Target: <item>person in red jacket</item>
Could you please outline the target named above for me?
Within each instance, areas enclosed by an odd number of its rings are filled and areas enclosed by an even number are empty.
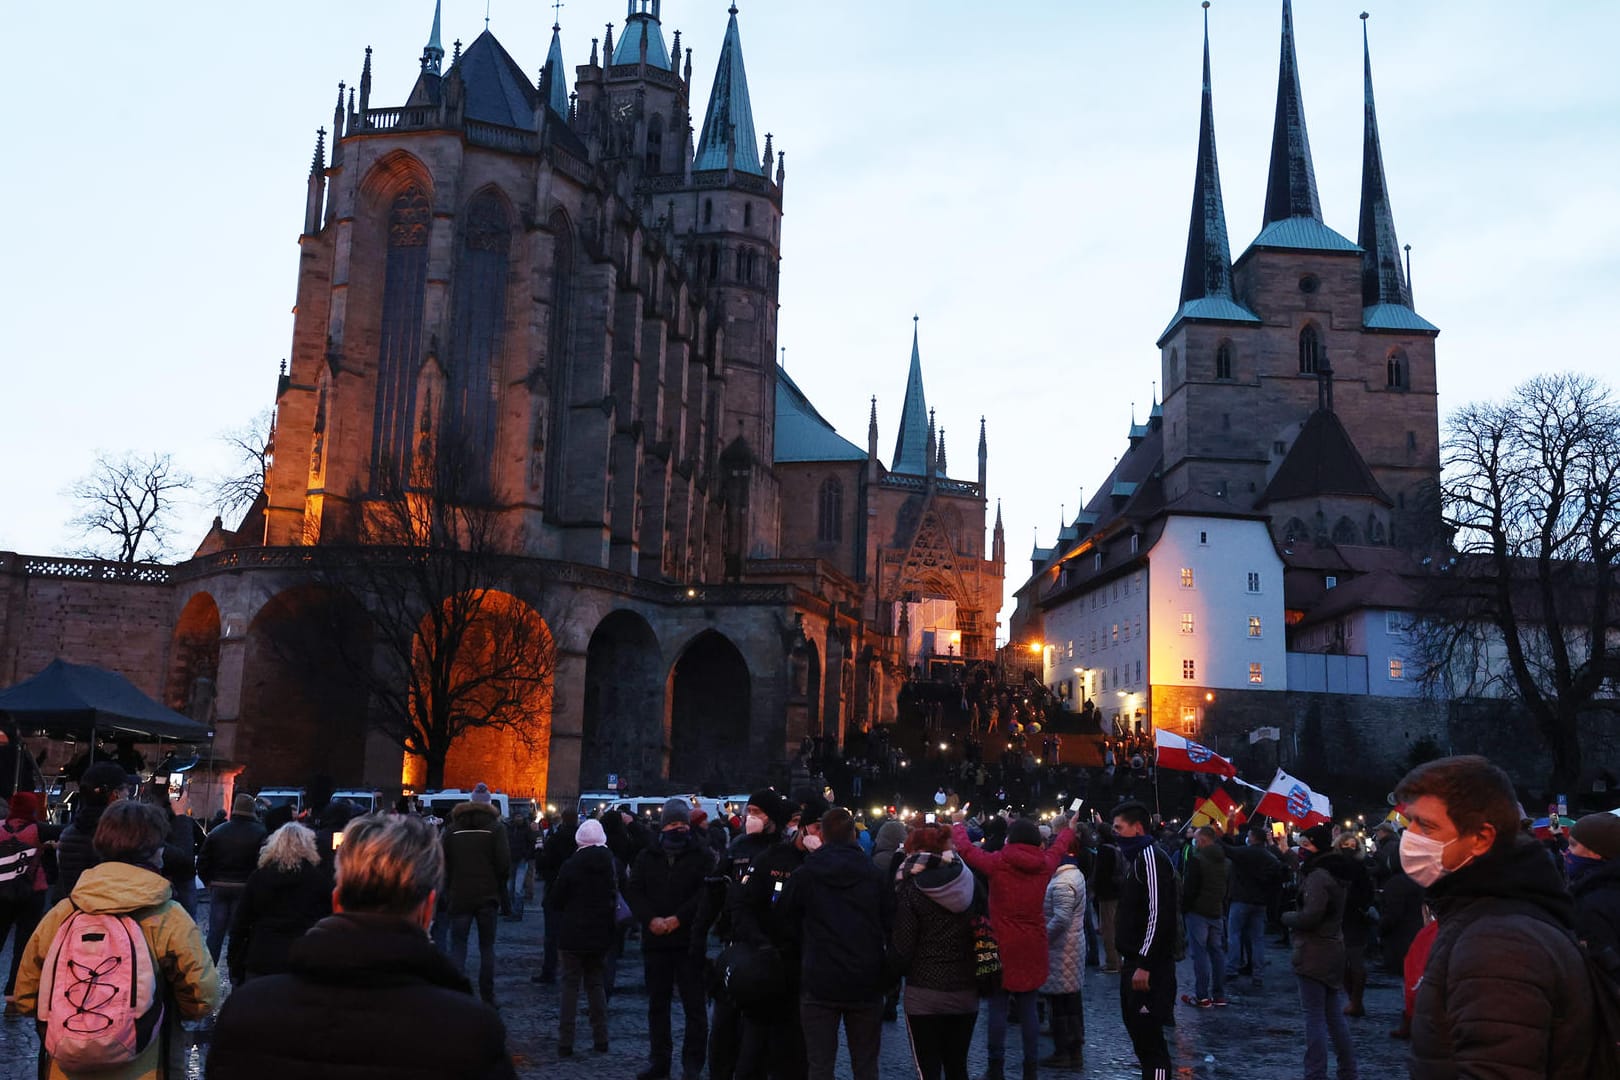
[[[989,915],[1002,960],[1002,984],[990,1004],[987,1080],[1003,1080],[1009,1000],[1020,1016],[1023,1076],[1028,1080],[1037,1076],[1040,1032],[1037,1014],[1038,991],[1048,978],[1048,944],[1043,909],[1046,886],[1071,845],[1073,834],[1065,818],[1050,846],[1044,850],[1038,824],[1022,817],[1009,824],[1006,844],[999,852],[987,853],[973,846],[964,823],[958,821],[953,828],[953,843],[971,870],[988,880]]]

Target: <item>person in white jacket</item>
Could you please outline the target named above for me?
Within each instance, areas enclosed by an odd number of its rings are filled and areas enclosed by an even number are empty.
[[[1040,1062],[1044,1066],[1076,1070],[1083,1069],[1084,1019],[1082,992],[1086,944],[1084,915],[1087,907],[1086,879],[1078,867],[1078,854],[1087,847],[1084,834],[1077,831],[1062,862],[1047,886],[1043,906],[1049,953],[1049,975],[1040,992],[1047,997],[1054,1052]]]

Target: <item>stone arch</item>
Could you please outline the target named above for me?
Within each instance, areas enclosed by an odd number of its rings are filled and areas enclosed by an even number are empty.
[[[213,596],[206,592],[198,592],[188,600],[178,617],[171,641],[165,699],[171,707],[205,723],[210,721],[209,713],[219,664],[222,621],[219,608]]]
[[[367,172],[360,185],[360,194],[375,204],[384,206],[403,189],[413,186],[422,187],[431,197],[434,187],[431,173],[421,159],[404,150],[396,149],[381,157]]]
[[[611,773],[624,777],[633,788],[641,788],[662,777],[664,693],[659,642],[652,626],[638,613],[620,608],[607,615],[594,629],[587,646],[581,736],[580,790],[597,790]]]
[[[246,766],[239,790],[252,791],[263,785],[302,785],[319,773],[330,777],[340,785],[363,782],[367,703],[364,687],[353,676],[352,664],[370,653],[368,619],[353,595],[321,585],[300,585],[278,592],[256,614],[246,630],[238,732],[234,757]]]
[[[751,678],[745,658],[729,638],[715,630],[704,630],[688,643],[670,670],[667,695],[668,709],[669,781],[685,788],[734,782],[749,774],[751,722]]]
[[[1302,375],[1316,375],[1322,366],[1323,354],[1323,347],[1321,330],[1313,320],[1305,324],[1300,331],[1298,341],[1298,373]]]
[[[1295,515],[1288,519],[1283,531],[1283,536],[1285,543],[1304,542],[1310,540],[1311,536],[1310,530],[1304,521]]]

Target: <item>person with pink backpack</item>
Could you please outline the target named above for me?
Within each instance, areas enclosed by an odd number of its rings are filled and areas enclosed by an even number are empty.
[[[171,1039],[181,1018],[196,1019],[209,1015],[220,1001],[219,977],[198,928],[182,907],[171,899],[169,884],[159,871],[169,825],[154,806],[123,800],[106,809],[92,840],[100,863],[84,871],[68,896],[46,914],[24,948],[16,988],[18,1011],[36,1016],[41,1029],[41,1044],[51,1080],[93,1077],[97,1080],[166,1080]]]

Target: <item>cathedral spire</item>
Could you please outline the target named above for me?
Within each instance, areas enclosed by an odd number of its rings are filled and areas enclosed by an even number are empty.
[[[624,27],[616,49],[608,50],[613,65],[637,65],[642,63],[673,73],[674,69],[661,32],[661,0],[627,0],[627,12]]]
[[[1403,270],[1386,180],[1376,116],[1366,21],[1369,16],[1363,12],[1365,115],[1360,215],[1357,241],[1362,250],[1363,306],[1370,307],[1387,303],[1412,308],[1410,285]]]
[[[927,471],[928,459],[925,455],[925,444],[929,437],[929,414],[925,399],[918,341],[918,317],[914,315],[914,335],[907,384],[890,472],[921,476]]]
[[[324,147],[326,131],[322,128],[318,130],[307,186],[306,205],[306,217],[303,234],[313,236],[321,230],[325,190],[325,154]]]
[[[988,456],[985,417],[981,415],[981,420],[978,447],[978,480],[981,498],[985,495],[987,488],[987,460]]]
[[[947,464],[945,440],[945,429],[941,426],[938,431],[937,443],[936,472],[942,478],[947,477]]]
[[[1275,117],[1263,225],[1292,218],[1307,218],[1321,223],[1322,216],[1307,133],[1295,45],[1291,0],[1283,0],[1281,48]]]
[[[440,74],[445,51],[441,42],[441,14],[442,0],[435,0],[435,9],[429,41],[425,47],[421,60],[421,65],[424,72],[436,75]]]
[[[1232,298],[1231,258],[1218,170],[1213,115],[1208,24],[1209,0],[1205,0],[1201,115],[1194,190],[1180,299],[1183,303],[1204,298]]]
[[[931,482],[936,474],[938,459],[935,413],[931,407],[928,413],[928,425],[924,453],[925,464],[924,472],[927,479]]]
[[[365,57],[360,82],[359,115],[363,118],[369,110],[369,102],[372,84],[372,47],[368,45],[365,49]]]
[[[730,169],[736,172],[764,176],[753,120],[737,20],[737,9],[732,5],[692,168],[695,172]]]
[[[549,49],[542,73],[540,89],[542,100],[553,113],[565,119],[569,116],[569,103],[566,68],[564,64],[560,42],[560,24],[554,23]]]

